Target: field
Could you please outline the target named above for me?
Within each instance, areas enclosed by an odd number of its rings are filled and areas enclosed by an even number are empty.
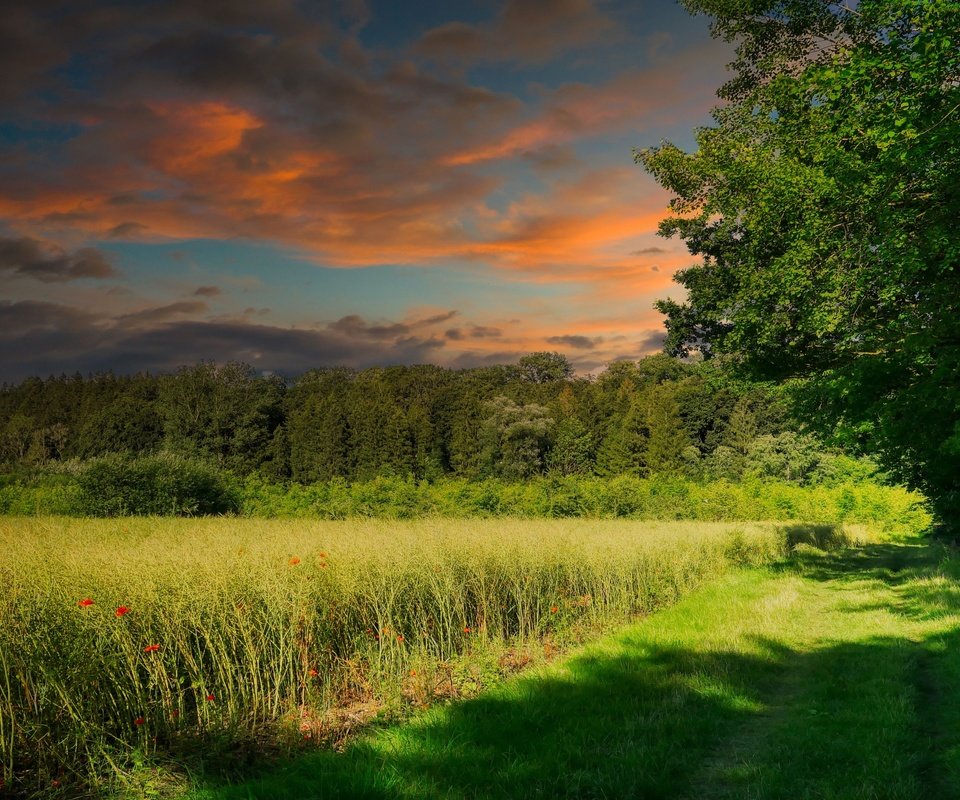
[[[338,741],[370,717],[393,718],[440,700],[473,695],[522,667],[541,662],[559,650],[666,605],[732,568],[776,563],[799,544],[827,549],[867,538],[865,528],[767,523],[642,522],[603,520],[462,520],[307,522],[223,519],[188,520],[137,518],[116,521],[49,518],[0,520],[0,668],[0,748],[5,786],[17,794],[75,796],[94,787],[120,787],[149,796],[170,786],[143,785],[144,775],[174,776],[201,766],[207,776],[256,756]]]
[[[797,798],[844,800],[953,800],[960,796],[960,597],[960,559],[951,548],[915,541],[877,543],[829,554],[802,547],[788,564],[743,570],[724,575],[668,608],[576,651],[573,656],[532,671],[464,703],[432,708],[404,725],[368,733],[341,754],[318,752],[239,787],[208,786],[191,791],[191,800],[386,798],[464,800],[471,798],[650,798],[704,800],[783,800]]]

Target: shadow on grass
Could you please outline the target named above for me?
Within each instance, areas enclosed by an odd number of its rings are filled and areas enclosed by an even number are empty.
[[[956,741],[954,721],[960,721],[960,701],[945,680],[953,671],[960,675],[960,630],[914,642],[865,636],[863,640],[800,653],[771,638],[741,638],[739,646],[713,650],[662,642],[693,642],[696,629],[653,640],[639,628],[616,639],[614,646],[566,660],[563,670],[518,679],[482,697],[428,712],[409,724],[370,733],[340,754],[320,751],[240,787],[208,787],[206,796],[220,798],[709,798],[944,798],[960,796],[955,778],[957,757],[944,743]],[[822,581],[873,578],[895,587],[933,571],[937,554],[908,545],[872,545],[859,552],[799,558],[803,576]],[[917,594],[911,600],[920,611],[925,599]],[[723,626],[721,613],[708,624]]]

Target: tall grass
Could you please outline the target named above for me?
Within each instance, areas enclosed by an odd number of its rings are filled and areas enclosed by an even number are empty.
[[[473,691],[536,655],[667,603],[733,565],[765,563],[781,557],[800,536],[811,536],[821,545],[842,543],[850,536],[829,527],[802,530],[769,523],[739,524],[470,520],[310,522],[231,520],[9,518],[0,520],[0,766],[4,783],[18,794],[40,794],[54,786],[75,792],[125,778],[143,759],[181,759],[191,752],[241,752],[329,739],[378,709],[397,709]]]

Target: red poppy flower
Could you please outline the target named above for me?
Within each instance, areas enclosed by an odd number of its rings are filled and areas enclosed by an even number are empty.
[[[289,564],[293,566],[299,565],[301,562],[300,558],[296,556],[292,556],[289,561]]]
[[[178,712],[180,711],[175,709],[171,711],[171,718],[175,718],[179,717],[180,712]]]
[[[141,726],[146,723],[145,722],[145,718],[143,717],[139,717],[134,720],[134,724],[137,726]]]
[[[324,550],[319,553],[319,557],[324,559],[327,558],[327,554]]]
[[[471,628],[469,626],[464,628],[464,632],[466,633],[470,633],[471,632]]]
[[[308,674],[312,677],[314,677],[318,676],[318,671],[315,669],[310,669]]]
[[[557,613],[558,609],[558,607],[556,606],[552,606],[550,610],[551,610],[551,613]]]
[[[212,693],[206,695],[206,700],[209,702],[213,702],[215,699],[215,695]]]
[[[160,648],[160,644],[152,644],[144,647],[144,653],[150,653],[158,651]]]
[[[417,674],[416,670],[415,669],[411,669],[409,672],[409,675],[412,676],[416,676]]]
[[[397,639],[398,642],[402,642],[404,641],[404,637],[401,635],[397,635],[396,639]]]
[[[90,606],[94,604],[93,600],[89,598],[84,598],[78,602],[78,606],[85,608]]]
[[[116,609],[115,614],[116,617],[121,617],[129,613],[132,610],[128,607],[124,606],[121,606]]]

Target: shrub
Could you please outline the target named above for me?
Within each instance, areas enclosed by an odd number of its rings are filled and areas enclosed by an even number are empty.
[[[77,477],[79,491],[77,511],[83,515],[101,517],[140,515],[160,515],[183,516],[218,514],[236,511],[239,506],[237,493],[228,482],[228,476],[205,462],[164,453],[152,456],[136,457],[114,455],[92,460]]]

